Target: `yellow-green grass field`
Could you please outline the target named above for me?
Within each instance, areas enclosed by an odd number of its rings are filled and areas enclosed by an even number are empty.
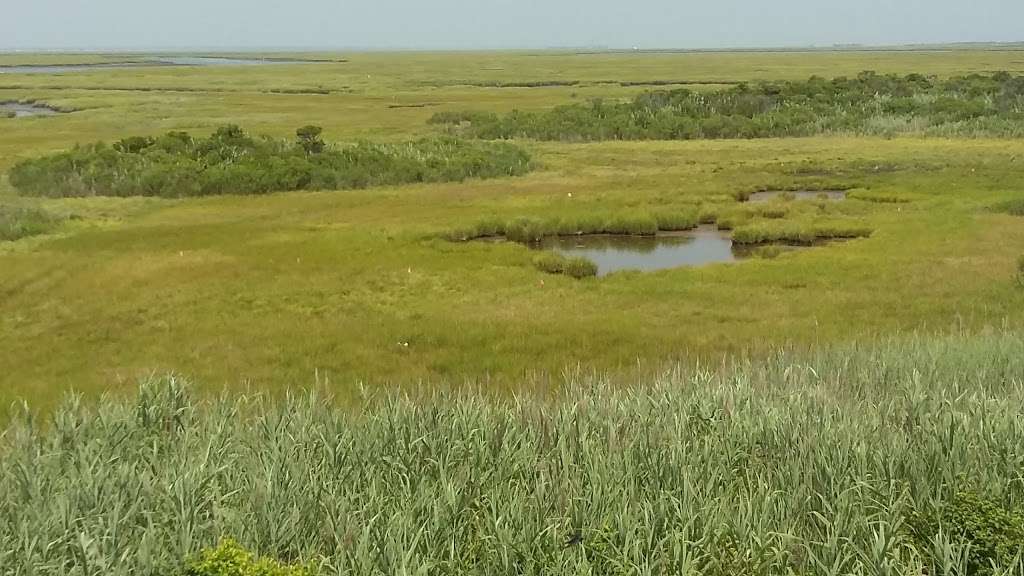
[[[577,144],[525,142],[539,169],[521,178],[341,191],[181,199],[100,198],[40,200],[21,197],[0,179],[0,203],[43,208],[68,219],[50,234],[0,244],[0,401],[23,399],[47,407],[64,391],[133,390],[140,375],[182,373],[209,388],[248,386],[273,390],[327,379],[342,392],[358,385],[483,382],[499,387],[548,384],[575,367],[627,376],[660,370],[675,360],[719,361],[721,356],[866,339],[898,332],[1018,328],[1024,320],[1024,292],[1013,282],[1017,258],[1024,253],[1024,219],[992,210],[1001,202],[1024,196],[1024,143],[1018,140],[830,137],[795,139]],[[152,68],[108,69],[57,75],[0,74],[0,100],[38,100],[79,111],[50,118],[0,119],[0,172],[25,159],[88,142],[177,130],[207,133],[229,121],[256,133],[288,137],[302,124],[321,124],[329,141],[410,139],[438,131],[425,121],[438,110],[533,110],[593,97],[620,98],[652,88],[629,83],[691,82],[697,88],[748,80],[858,74],[862,70],[950,75],[1001,70],[1024,73],[1024,52],[1013,50],[935,50],[931,51],[579,54],[568,52],[317,54],[347,62],[236,68]],[[581,280],[545,275],[531,266],[533,252],[517,244],[452,243],[439,236],[485,218],[639,215],[690,210],[737,218],[751,226],[802,227],[835,223],[868,227],[872,236],[763,260]],[[733,199],[733,194],[761,188],[853,188],[850,201],[781,203],[773,218]],[[3,55],[0,63],[69,63],[98,57],[77,55]]]

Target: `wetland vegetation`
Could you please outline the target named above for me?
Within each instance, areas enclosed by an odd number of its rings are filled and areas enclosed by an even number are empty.
[[[805,81],[743,83],[716,91],[700,91],[687,88],[646,92],[625,103],[594,98],[588,103],[563,105],[548,111],[531,113],[515,111],[508,115],[442,112],[432,118],[431,123],[464,127],[464,131],[485,139],[530,138],[569,141],[674,139],[679,140],[734,138],[796,137],[823,134],[857,134],[890,135],[898,133],[956,135],[1021,136],[1024,132],[1024,77],[1004,72],[991,75],[974,75],[944,79],[929,78],[919,74],[900,76],[864,72],[852,78],[827,79],[815,76]]]
[[[7,101],[37,101],[74,114],[0,121],[0,406],[0,571],[17,576],[325,576],[333,574],[467,574],[1020,575],[1023,504],[1021,408],[1024,385],[1024,140],[1019,139],[1022,59],[1015,48],[978,50],[764,53],[445,53],[268,55],[322,62],[314,66],[157,66],[3,76],[0,94]],[[621,250],[620,241],[646,255],[711,246],[717,262],[682,261],[607,274],[600,258],[580,252]],[[0,65],[102,64],[141,56],[1,54]]]
[[[513,399],[475,390],[398,395],[370,391],[353,410],[336,409],[322,390],[293,393],[286,400],[248,392],[201,400],[179,379],[157,379],[144,383],[133,399],[69,400],[43,425],[27,413],[18,414],[2,439],[0,466],[0,559],[11,574],[187,574],[191,576],[249,576],[229,568],[263,565],[270,575],[442,573],[447,574],[558,574],[847,575],[915,574],[1010,575],[1019,573],[1024,525],[1020,408],[1024,400],[1024,343],[1017,334],[885,339],[795,355],[780,351],[761,361],[728,360],[716,367],[676,367],[638,385],[570,371],[561,394],[538,391]],[[217,543],[225,534],[245,544],[261,561],[232,541]]]

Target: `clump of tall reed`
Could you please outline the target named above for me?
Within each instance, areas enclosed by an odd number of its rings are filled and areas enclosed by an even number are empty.
[[[200,551],[229,536],[254,554],[292,565],[314,564],[322,574],[630,574],[801,575],[973,574],[976,566],[992,566],[992,574],[1020,574],[1018,521],[1024,502],[1020,453],[1024,396],[1024,341],[1018,333],[994,331],[975,336],[900,337],[809,351],[780,351],[759,359],[676,366],[630,383],[569,369],[559,392],[510,395],[446,391],[443,385],[408,396],[368,390],[355,409],[337,407],[322,390],[278,395],[233,394],[199,398],[177,377],[144,381],[136,398],[70,399],[44,419],[26,409],[16,411],[0,436],[0,564],[11,576],[181,574]]]

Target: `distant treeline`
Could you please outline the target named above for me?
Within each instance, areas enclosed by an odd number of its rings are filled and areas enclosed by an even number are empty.
[[[1024,77],[1002,72],[989,75],[974,75],[941,80],[917,74],[901,76],[863,72],[855,78],[842,77],[829,80],[815,76],[803,81],[745,83],[714,92],[699,92],[687,89],[648,91],[625,103],[599,100],[560,106],[545,112],[514,112],[503,116],[478,112],[439,112],[430,123],[449,125],[455,130],[484,139],[527,138],[568,141],[792,137],[832,133],[849,133],[891,135],[902,133],[1013,136],[1024,135]]]
[[[9,181],[24,194],[39,196],[147,196],[184,197],[223,194],[258,194],[276,191],[345,189],[418,182],[442,182],[519,175],[530,170],[529,154],[510,143],[462,141],[451,138],[436,138],[398,144],[362,143],[330,146],[322,141],[320,128],[311,125],[298,130],[294,142],[251,136],[238,127],[229,124],[205,139],[174,131],[160,137],[130,137],[110,145],[102,143],[77,146],[72,150],[22,162],[12,168]]]

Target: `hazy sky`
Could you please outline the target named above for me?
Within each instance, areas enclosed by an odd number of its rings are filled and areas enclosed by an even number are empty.
[[[833,45],[837,43],[886,44],[1024,40],[1024,0],[362,0],[0,0],[0,48],[77,48],[282,47],[469,48],[587,46],[665,48]]]

